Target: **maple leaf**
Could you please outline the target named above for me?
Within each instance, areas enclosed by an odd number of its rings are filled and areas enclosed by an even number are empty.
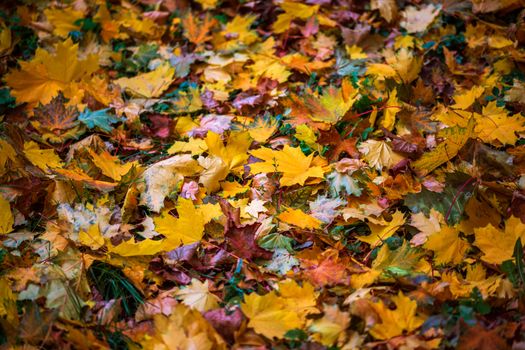
[[[383,243],[386,239],[390,237],[405,223],[405,219],[403,213],[399,211],[392,214],[392,220],[384,224],[369,223],[369,227],[371,231],[370,235],[364,236],[358,236],[357,238],[361,241],[365,242],[369,244],[373,247],[377,246]]]
[[[191,200],[180,198],[177,206],[178,218],[173,217],[166,212],[161,213],[161,215],[154,218],[155,230],[166,237],[166,242],[170,244],[170,247],[174,248],[181,244],[189,244],[200,241],[204,233],[204,226],[206,222],[203,213],[194,206]],[[170,250],[168,246],[165,250]]]
[[[183,287],[176,291],[174,295],[180,299],[181,299],[183,303],[193,309],[203,312],[214,309],[218,308],[219,304],[218,305],[219,298],[213,294],[209,290],[209,280],[207,280],[203,283],[198,280],[194,278],[188,286]]]
[[[120,181],[122,177],[128,173],[132,167],[139,165],[137,162],[132,162],[121,164],[118,157],[112,156],[109,152],[105,151],[100,154],[98,154],[91,150],[88,151],[94,163],[102,172],[105,175],[116,181]]]
[[[513,145],[515,144],[518,138],[515,133],[517,133],[525,131],[525,118],[519,114],[509,117],[507,111],[503,108],[497,106],[496,101],[491,101],[488,105],[483,107],[482,116],[476,117],[476,122],[475,133],[481,138],[483,142],[491,143],[497,141],[504,145],[508,144]]]
[[[335,124],[340,121],[353,105],[357,98],[358,89],[353,89],[346,93],[340,88],[333,86],[329,86],[323,90],[323,93],[319,96],[315,94],[308,93],[300,97],[293,94],[286,98],[283,102],[292,108],[292,116],[303,117],[307,117],[316,122],[320,122],[330,124]]]
[[[43,49],[37,49],[34,58],[28,62],[19,62],[21,69],[8,73],[5,78],[6,83],[12,88],[12,95],[20,102],[48,104],[61,90],[66,98],[75,98],[79,101],[79,96],[75,96],[79,91],[77,85],[83,78],[88,77],[98,69],[98,56],[90,54],[85,60],[78,60],[78,44],[74,44],[69,37],[66,41],[58,43],[55,47],[55,54],[51,54]]]
[[[298,209],[286,208],[283,212],[278,215],[278,219],[286,223],[305,229],[316,229],[320,227],[322,223],[322,221],[310,215],[306,214],[302,211]]]
[[[438,264],[452,263],[457,264],[462,261],[466,252],[470,246],[467,241],[463,240],[459,237],[459,233],[457,229],[445,226],[441,228],[441,231],[430,234],[424,246],[425,248],[433,251],[435,255],[433,260]]]
[[[395,117],[398,112],[398,108],[387,108],[384,112],[383,117],[381,121],[381,126],[390,131],[392,130],[394,126],[396,121]],[[390,95],[387,101],[387,106],[391,106],[391,107],[399,105],[399,101],[397,99],[397,89],[394,89],[390,94]]]
[[[324,172],[322,168],[318,166],[311,167],[313,157],[313,153],[308,156],[304,155],[300,148],[293,148],[286,145],[282,151],[277,151],[267,148],[261,148],[251,151],[249,153],[265,162],[254,163],[250,164],[251,172],[254,174],[274,172],[282,172],[282,176],[279,181],[282,186],[291,186],[297,184],[304,185],[305,181],[310,177],[323,178]]]
[[[414,168],[418,170],[423,174],[427,174],[429,173],[444,163],[455,157],[470,138],[474,136],[474,123],[472,119],[466,128],[456,127],[447,128],[440,131],[439,136],[445,137],[445,141],[441,143],[434,149],[430,152],[425,153],[420,159],[413,163]]]
[[[314,321],[310,326],[309,330],[317,334],[314,336],[322,345],[329,346],[333,345],[348,327],[350,323],[350,317],[349,312],[341,311],[337,305],[323,304],[323,310],[324,314],[322,318]]]
[[[339,216],[339,211],[336,209],[341,206],[346,205],[346,201],[342,200],[338,198],[331,199],[324,196],[320,196],[314,201],[309,203],[310,210],[313,217],[325,223],[331,223],[335,217]]]
[[[113,82],[134,96],[149,98],[159,97],[171,84],[174,80],[175,69],[168,64],[170,63],[163,63],[154,70],[147,73],[143,73],[131,78],[121,78],[113,81]]]
[[[272,253],[260,247],[255,240],[255,235],[261,224],[257,223],[243,226],[239,223],[240,217],[240,208],[235,208],[230,204],[224,201],[220,202],[222,210],[227,217],[227,224],[224,229],[224,235],[227,243],[235,254],[240,257],[246,259],[262,258],[263,259],[271,259]]]
[[[413,33],[425,31],[428,27],[440,13],[440,7],[436,6],[429,4],[424,6],[419,10],[413,6],[408,6],[401,14],[403,19],[399,24],[406,29],[408,33]]]
[[[275,40],[271,37],[261,44],[260,47],[256,52],[251,54],[250,58],[255,62],[249,66],[254,76],[259,78],[264,77],[276,80],[281,83],[286,82],[291,73],[283,59],[278,57],[273,54],[274,50]]]
[[[427,240],[429,236],[441,230],[440,221],[440,217],[442,220],[442,215],[433,208],[432,208],[430,212],[428,219],[423,212],[416,213],[411,216],[411,220],[410,225],[415,227],[421,232],[414,236],[410,242],[416,246],[422,245]]]
[[[403,159],[400,155],[393,151],[389,144],[384,141],[370,140],[361,143],[358,147],[359,151],[363,154],[365,159],[371,167],[375,167],[376,169],[380,170],[385,167],[389,168]]]
[[[63,164],[60,158],[53,149],[41,149],[36,142],[32,141],[24,143],[24,154],[31,163],[43,170],[47,172],[49,169],[58,168],[62,168]]]
[[[210,30],[217,22],[213,17],[207,15],[202,22],[197,20],[193,15],[191,10],[186,17],[182,21],[184,32],[185,37],[192,43],[198,45],[202,44],[211,39],[211,36],[208,34]]]
[[[197,155],[201,154],[206,151],[208,147],[205,141],[201,139],[190,138],[187,142],[181,141],[177,141],[173,143],[171,147],[167,151],[169,155],[180,153],[185,153],[189,152],[193,155]]]
[[[511,260],[512,258],[515,244],[518,239],[525,241],[525,226],[520,219],[513,216],[505,222],[505,231],[502,231],[491,224],[481,228],[475,228],[474,231],[476,238],[474,244],[485,254],[480,258],[484,261],[495,264],[500,264],[507,260]]]
[[[66,107],[65,100],[60,93],[57,97],[53,98],[49,104],[37,107],[34,111],[34,115],[31,124],[37,129],[38,129],[44,139],[54,143],[62,142],[68,139],[77,137],[81,131],[77,121],[78,111],[72,106]]]
[[[370,330],[370,334],[376,338],[385,340],[403,334],[403,332],[411,332],[418,328],[424,321],[423,317],[417,316],[417,303],[406,296],[399,292],[397,296],[391,297],[396,306],[396,310],[391,310],[382,302],[371,304],[381,319],[380,323],[374,325]]]
[[[305,282],[302,287],[291,280],[278,283],[280,297],[275,290],[262,296],[253,293],[245,297],[245,301],[241,305],[241,310],[249,320],[248,327],[252,328],[257,332],[269,338],[283,338],[286,332],[293,329],[300,328],[304,325],[306,316],[319,311],[315,308],[316,302],[316,297],[313,287]]]
[[[401,276],[410,275],[414,273],[427,273],[431,269],[429,264],[424,260],[422,259],[424,254],[420,249],[411,248],[405,240],[402,246],[394,250],[390,249],[387,245],[383,245],[379,251],[377,256],[372,265],[372,275],[377,275],[381,274],[381,278],[387,280],[393,276]]]
[[[454,95],[455,104],[450,107],[460,109],[467,110],[483,93],[486,88],[479,86],[475,86],[470,89]]]
[[[278,296],[273,291],[263,296],[253,293],[245,297],[244,301],[241,305],[241,310],[249,320],[248,327],[252,328],[257,332],[269,338],[283,338],[286,332],[293,329],[300,328],[302,324],[300,317],[294,312],[290,312],[287,308],[286,301]]]
[[[79,26],[75,25],[75,22],[84,17],[82,11],[78,11],[71,7],[68,7],[63,9],[50,9],[48,8],[43,11],[47,19],[53,26],[53,34],[64,38],[68,36],[70,32],[80,30]]]
[[[78,239],[81,244],[89,246],[91,249],[96,250],[104,246],[105,242],[104,238],[101,234],[100,229],[98,223],[91,225],[87,231],[81,230],[79,233]]]
[[[78,116],[78,120],[84,124],[90,129],[97,127],[106,132],[111,132],[114,128],[110,125],[117,123],[121,119],[107,113],[109,109],[104,109],[95,111],[91,111],[87,108]]]
[[[456,297],[468,297],[476,288],[480,291],[483,298],[486,298],[496,292],[501,283],[501,277],[496,275],[487,276],[485,268],[480,264],[468,265],[467,268],[466,279],[459,273],[451,271],[452,272],[443,272],[442,281],[448,283],[451,293]]]
[[[322,287],[344,283],[348,275],[344,263],[337,261],[337,257],[328,257],[322,261],[314,267],[306,271],[305,275],[314,285]]]
[[[509,346],[504,338],[500,334],[499,327],[491,330],[486,329],[480,325],[476,325],[469,328],[461,338],[460,338],[458,346],[458,350],[467,350],[471,349],[488,350],[505,350],[509,348]]]
[[[222,338],[217,332],[204,318],[197,310],[194,310],[183,304],[174,305],[172,312],[169,317],[159,314],[154,316],[154,332],[153,336],[146,336],[142,339],[141,344],[143,348],[148,350],[159,349],[212,349],[223,350],[227,349],[226,344]]]

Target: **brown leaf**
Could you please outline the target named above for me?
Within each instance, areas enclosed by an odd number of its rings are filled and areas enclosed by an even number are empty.
[[[499,334],[499,330],[497,329],[488,330],[479,325],[469,328],[466,332],[460,339],[457,350],[469,350],[473,349],[482,350],[507,350],[511,348],[503,338]]]

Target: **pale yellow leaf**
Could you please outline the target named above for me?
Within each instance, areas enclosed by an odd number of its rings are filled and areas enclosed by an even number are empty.
[[[174,80],[175,69],[167,63],[163,63],[154,70],[147,73],[143,73],[131,78],[121,78],[114,81],[114,83],[118,85],[134,96],[145,98],[150,98],[159,97],[171,84]]]

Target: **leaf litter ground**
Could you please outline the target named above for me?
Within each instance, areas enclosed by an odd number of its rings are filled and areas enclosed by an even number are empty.
[[[158,0],[123,1],[79,0],[62,2],[28,1],[3,5],[0,14],[0,51],[3,86],[0,90],[0,342],[4,348],[137,349],[521,349],[525,343],[525,273],[523,251],[525,236],[525,49],[525,10],[520,0],[430,1],[426,0],[310,1]]]

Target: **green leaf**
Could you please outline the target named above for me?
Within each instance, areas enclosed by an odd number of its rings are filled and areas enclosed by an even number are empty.
[[[110,125],[116,123],[120,121],[121,119],[115,116],[109,114],[106,112],[110,109],[109,108],[96,111],[91,111],[88,109],[86,109],[79,115],[78,120],[84,124],[90,129],[97,127],[107,132],[111,132],[114,128]]]
[[[296,241],[293,239],[278,233],[273,233],[260,238],[257,243],[260,247],[264,249],[273,251],[277,249],[285,249],[289,252],[294,252],[292,246]]]

